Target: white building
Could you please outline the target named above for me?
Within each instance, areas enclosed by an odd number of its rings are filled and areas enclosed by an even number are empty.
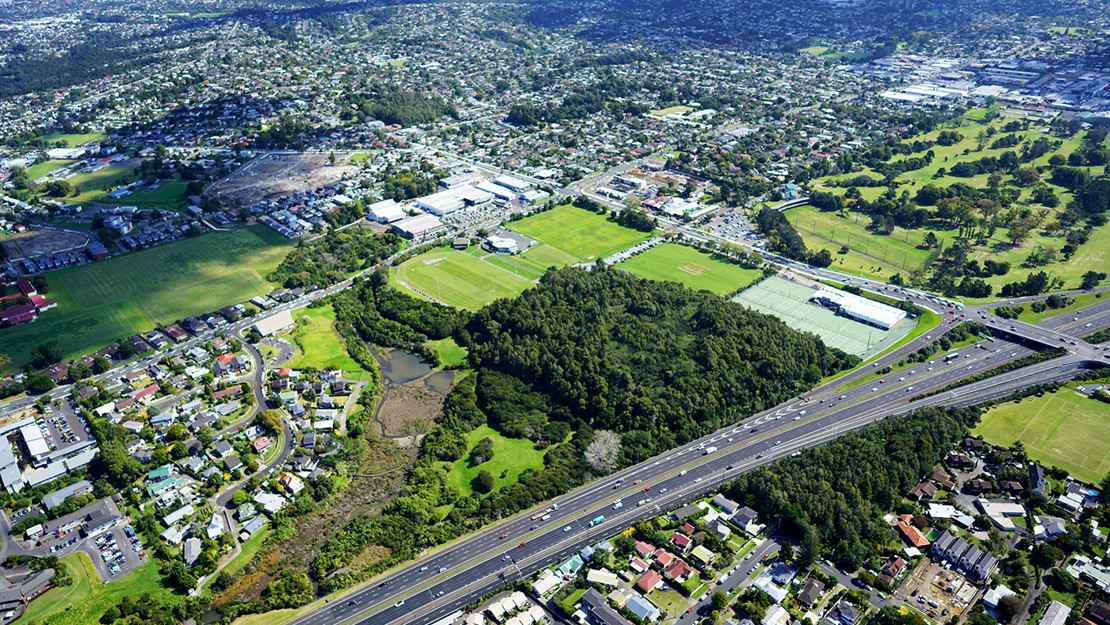
[[[466,207],[479,205],[487,203],[494,199],[494,195],[476,187],[468,186],[463,186],[416,199],[416,204],[421,209],[438,216],[446,215]]]
[[[827,302],[837,307],[839,312],[852,319],[887,330],[906,317],[906,312],[884,304],[830,287],[823,287],[811,299]]]
[[[368,211],[368,218],[379,223],[392,223],[401,220],[406,216],[402,206],[392,199],[386,199],[370,205]]]
[[[295,323],[289,310],[283,310],[277,313],[260,320],[254,324],[255,330],[265,337],[294,327]]]

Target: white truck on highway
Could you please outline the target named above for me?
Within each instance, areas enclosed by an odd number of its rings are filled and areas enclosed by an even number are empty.
[[[708,455],[713,453],[716,452],[718,448],[715,446],[709,446],[704,449],[703,454],[704,455]]]

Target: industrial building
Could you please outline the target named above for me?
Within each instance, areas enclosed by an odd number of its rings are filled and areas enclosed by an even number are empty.
[[[386,224],[395,222],[403,219],[406,215],[401,205],[392,199],[387,199],[371,204],[368,209],[368,218],[377,222]]]
[[[446,226],[435,216],[426,214],[422,214],[414,217],[410,217],[394,223],[390,226],[395,233],[410,239],[424,237],[445,230]]]
[[[469,206],[478,206],[492,201],[495,196],[488,192],[472,186],[463,186],[416,199],[416,204],[418,208],[434,215],[443,216]]]

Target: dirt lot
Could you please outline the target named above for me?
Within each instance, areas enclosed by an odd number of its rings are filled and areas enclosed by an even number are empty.
[[[8,257],[13,260],[60,252],[83,247],[89,243],[90,237],[81,234],[44,229],[39,230],[32,230],[5,238],[0,244],[4,247]]]
[[[897,597],[906,601],[922,611],[932,611],[941,619],[945,620],[949,617],[961,615],[968,605],[964,597],[973,597],[977,588],[960,574],[927,559],[908,575],[895,593]],[[943,610],[949,610],[946,615]]]
[[[358,167],[348,164],[329,164],[327,155],[269,155],[252,161],[207,190],[205,194],[219,199],[226,205],[233,205],[238,199],[248,206],[267,199],[277,199],[286,195],[311,189],[340,179],[343,174],[356,172]]]

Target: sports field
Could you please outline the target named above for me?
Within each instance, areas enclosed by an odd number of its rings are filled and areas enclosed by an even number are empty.
[[[94,141],[101,140],[107,138],[107,134],[97,133],[73,134],[67,134],[56,132],[42,136],[41,139],[52,146],[56,143],[60,141],[64,142],[68,147],[76,147]]]
[[[27,175],[30,180],[36,180],[57,169],[75,162],[74,160],[56,159],[52,159],[32,166],[27,169]]]
[[[187,203],[187,182],[167,182],[153,189],[141,189],[136,192],[117,199],[107,198],[100,199],[101,202],[125,205],[131,205],[141,208],[157,208],[171,210],[183,210]]]
[[[70,356],[96,349],[120,338],[189,316],[212,311],[269,291],[273,288],[263,277],[275,268],[289,250],[288,241],[268,228],[260,226],[240,230],[207,234],[46,275],[52,290],[46,296],[58,302],[58,308],[47,312],[37,322],[0,331],[0,352],[11,357],[10,370],[26,363],[30,349],[49,340],[56,340],[66,347]]]
[[[534,285],[530,280],[471,254],[443,247],[433,250],[410,259],[391,271],[391,278],[395,285],[415,292],[429,299],[469,310],[476,310],[488,303],[504,297],[513,297]]]
[[[650,234],[623,227],[611,221],[605,216],[570,205],[561,205],[551,210],[536,214],[507,225],[510,229],[536,240],[541,243],[520,255],[545,267],[570,265],[580,262],[592,262],[628,248],[649,238]]]
[[[737,265],[714,259],[710,254],[687,246],[670,243],[662,243],[619,264],[618,267],[644,278],[661,281],[675,281],[695,290],[707,290],[721,295],[734,292],[762,275],[761,271],[742,268]]]
[[[1067,388],[1038,397],[1032,397],[991,407],[984,415],[975,432],[992,444],[1008,446],[1017,440],[1021,440],[1029,456],[1049,466],[1054,465],[1068,471],[1074,478],[1096,485],[1110,469],[1110,405],[1081,395]]]
[[[916,321],[910,319],[901,321],[893,329],[886,331],[835,314],[827,309],[806,302],[816,291],[807,286],[777,277],[771,277],[737,295],[731,300],[754,310],[777,316],[795,330],[817,334],[827,345],[864,358],[888,347],[913,330]]]

